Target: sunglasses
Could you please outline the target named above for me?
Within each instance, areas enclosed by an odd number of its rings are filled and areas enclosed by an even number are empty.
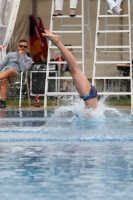
[[[27,48],[27,46],[21,45],[18,46],[21,48]]]

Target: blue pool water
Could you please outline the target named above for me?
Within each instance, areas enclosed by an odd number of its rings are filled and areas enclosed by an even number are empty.
[[[14,110],[0,110],[0,200],[43,200],[41,199],[49,200],[57,199],[58,200],[66,200],[70,199],[83,200],[89,199],[94,200],[129,200],[133,198],[133,116],[130,111],[118,111],[115,109],[110,109],[106,107],[102,107],[102,111],[99,110],[87,118],[81,107],[77,109],[73,106],[63,107],[56,110],[43,111],[33,110],[28,111]]]

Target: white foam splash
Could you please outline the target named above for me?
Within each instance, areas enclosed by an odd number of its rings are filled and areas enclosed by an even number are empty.
[[[102,98],[98,101],[98,105],[97,109],[90,109],[86,108],[83,100],[79,99],[77,99],[73,101],[68,105],[66,106],[62,106],[58,108],[55,110],[55,114],[54,115],[58,116],[63,115],[67,114],[66,113],[71,111],[74,115],[74,117],[83,117],[87,118],[87,117],[103,119],[105,118],[105,112],[108,111],[109,113],[116,114],[119,116],[123,115],[115,108],[111,108],[105,105],[105,101],[107,97],[104,97]]]
[[[115,108],[108,107],[105,103],[107,96],[106,96],[104,97],[103,97],[99,100],[97,109],[93,110],[95,109],[92,110],[91,115],[94,117],[105,117],[105,112],[108,111],[109,113],[116,114],[119,116],[122,116],[122,114]]]

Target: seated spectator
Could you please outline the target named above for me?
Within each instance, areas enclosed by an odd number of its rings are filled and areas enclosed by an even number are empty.
[[[23,39],[19,41],[17,51],[15,52],[11,52],[7,54],[3,60],[3,61],[0,62],[0,70],[3,70],[1,71],[0,72],[0,108],[5,108],[6,106],[6,100],[7,86],[8,82],[15,82],[15,79],[17,79],[21,77],[20,73],[29,69],[32,63],[32,59],[31,58],[27,56],[26,50],[28,46],[28,42],[24,39]]]
[[[55,0],[55,14],[54,12],[53,16],[57,16],[62,15],[62,11],[63,3],[64,0]],[[76,11],[77,4],[78,0],[70,0],[70,15],[69,13],[70,17],[75,17],[76,15],[75,11]]]
[[[110,7],[110,9],[106,12],[111,15],[115,14],[120,15],[122,11],[122,9],[120,7],[122,0],[116,0],[116,2],[113,0],[106,0],[108,3]]]

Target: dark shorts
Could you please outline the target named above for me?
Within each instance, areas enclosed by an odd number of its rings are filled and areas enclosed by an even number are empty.
[[[89,94],[85,96],[80,96],[80,98],[81,98],[85,101],[86,101],[90,99],[96,98],[97,96],[97,92],[96,88],[92,85],[91,84],[91,89]]]

